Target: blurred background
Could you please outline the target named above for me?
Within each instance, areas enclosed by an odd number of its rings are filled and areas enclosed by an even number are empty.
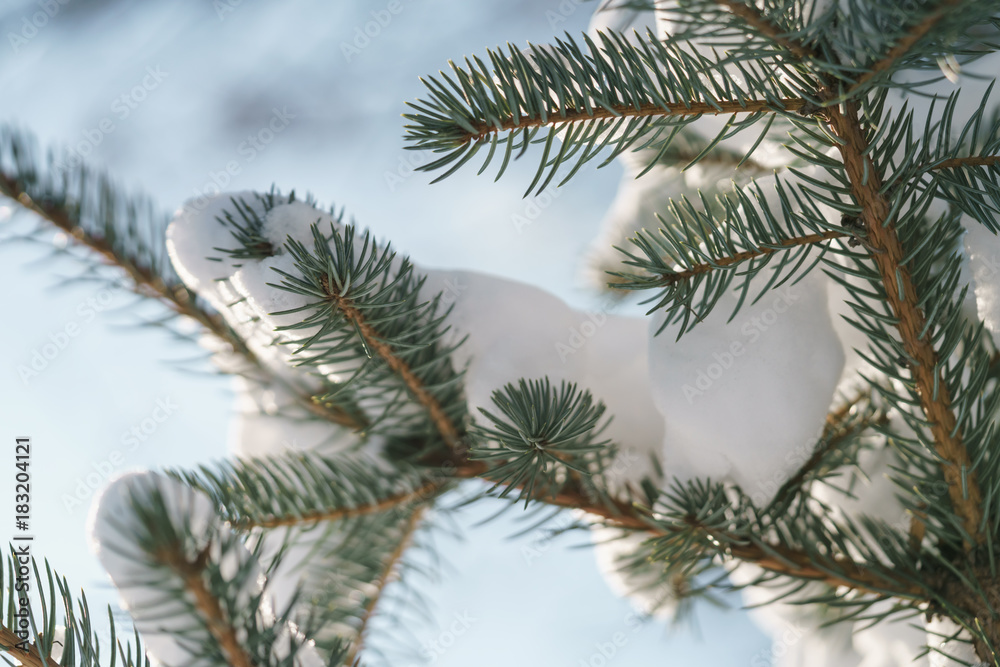
[[[534,163],[519,164],[498,183],[467,168],[438,185],[412,169],[427,157],[403,149],[404,102],[423,95],[418,78],[502,43],[545,43],[561,33],[584,31],[597,3],[578,0],[398,0],[398,13],[386,13],[387,1],[266,3],[258,1],[6,0],[0,6],[0,120],[34,131],[44,146],[65,146],[113,174],[126,188],[146,191],[170,212],[187,199],[220,188],[311,192],[325,205],[336,204],[423,266],[476,269],[540,285],[580,308],[596,308],[599,302],[581,279],[582,256],[616,190],[621,168],[584,169],[572,182],[546,196],[522,199]],[[197,350],[157,329],[137,326],[132,296],[88,282],[63,280],[79,272],[79,264],[51,256],[51,247],[13,241],[31,223],[0,199],[0,281],[4,286],[0,378],[0,429],[12,463],[0,479],[0,490],[13,515],[13,440],[25,434],[33,438],[32,529],[35,555],[44,556],[76,587],[84,588],[100,623],[105,604],[117,608],[116,595],[86,544],[85,523],[91,500],[108,477],[129,469],[192,465],[225,456],[232,397],[228,379],[213,376]],[[435,541],[446,562],[437,584],[418,583],[431,608],[404,628],[416,652],[392,664],[589,666],[666,664],[769,665],[770,643],[731,599],[733,609],[701,608],[695,622],[674,629],[659,621],[636,626],[628,602],[613,596],[598,571],[585,532],[549,540],[539,531],[512,538],[525,527],[509,514],[479,526],[499,505],[484,501],[449,519],[463,540],[440,534]],[[45,344],[69,339],[35,376],[19,372]],[[391,628],[372,637],[374,644],[393,644],[404,632]],[[610,657],[600,650],[620,632],[625,638]]]

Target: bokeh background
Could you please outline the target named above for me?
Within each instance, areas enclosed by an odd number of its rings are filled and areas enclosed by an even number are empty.
[[[519,279],[548,288],[578,308],[597,307],[597,299],[581,278],[582,256],[617,188],[621,168],[585,169],[569,184],[542,198],[522,199],[534,164],[519,164],[499,182],[468,168],[438,185],[411,169],[426,157],[403,149],[404,102],[423,94],[418,77],[502,43],[548,42],[554,35],[584,31],[597,3],[572,0],[399,0],[401,10],[373,36],[358,37],[388,1],[267,3],[257,0],[66,0],[5,0],[0,6],[0,121],[31,129],[45,146],[70,146],[117,177],[124,187],[149,192],[167,211],[219,184],[224,189],[295,189],[340,207],[424,266],[468,268]],[[225,456],[232,398],[228,379],[214,376],[199,350],[139,321],[131,296],[77,279],[79,264],[51,255],[51,246],[14,240],[32,224],[0,199],[0,284],[4,284],[0,336],[0,428],[10,467],[0,477],[0,520],[13,512],[13,440],[25,434],[34,438],[32,528],[35,550],[86,594],[96,612],[117,598],[86,542],[85,521],[93,495],[106,477],[129,469],[192,465]],[[431,606],[412,615],[404,628],[384,628],[372,640],[384,649],[401,640],[416,649],[411,658],[396,657],[392,663],[446,666],[543,665],[770,664],[769,642],[742,611],[705,607],[696,614],[696,626],[633,625],[629,603],[612,595],[598,571],[585,533],[571,533],[550,541],[539,530],[512,538],[525,527],[509,514],[479,526],[499,505],[485,501],[448,517],[446,523],[462,540],[438,530],[436,544],[445,561],[437,583],[414,582]],[[80,329],[38,375],[25,378],[17,370],[69,325]],[[158,402],[177,406],[139,442],[126,448],[125,433],[149,424]],[[288,117],[287,127],[252,152],[244,142],[267,126],[276,112]],[[52,16],[33,32],[24,22],[47,7]],[[622,632],[626,641],[608,658],[599,649]],[[223,175],[232,161],[239,167],[236,176]],[[13,518],[1,533],[13,536]],[[49,233],[46,242],[65,242]]]

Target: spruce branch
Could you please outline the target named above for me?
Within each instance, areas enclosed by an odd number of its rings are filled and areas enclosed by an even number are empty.
[[[953,131],[953,120],[959,97],[958,93],[952,94],[945,102],[936,129],[928,123],[920,153],[914,160],[920,166],[904,172],[897,180],[905,176],[928,180],[929,184],[939,186],[942,198],[995,233],[1000,231],[997,220],[1000,209],[1000,186],[996,180],[1000,162],[1000,114],[994,112],[991,119],[983,118],[995,84],[991,84],[983,95],[980,105],[959,131]]]
[[[426,509],[426,505],[417,508],[411,513],[396,547],[385,561],[384,567],[374,582],[375,590],[369,597],[360,618],[360,625],[357,631],[357,637],[351,646],[344,662],[345,665],[353,665],[367,638],[368,625],[373,616],[386,588],[393,580],[394,575],[399,568],[400,563],[412,542],[414,535],[419,528]]]
[[[874,427],[885,426],[888,422],[888,415],[872,403],[870,391],[862,391],[854,398],[828,414],[822,435],[809,458],[792,477],[787,480],[776,493],[770,505],[777,513],[781,513],[808,482],[822,477],[825,473],[835,469],[850,459],[850,455],[846,450]]]
[[[377,502],[348,509],[306,512],[297,518],[289,516],[267,520],[257,523],[246,523],[234,525],[235,529],[268,528],[296,525],[302,523],[313,523],[348,519],[375,513],[380,513],[404,505],[412,504],[440,494],[443,489],[443,485],[436,482],[429,482],[413,491],[394,495]]]
[[[457,448],[459,444],[459,431],[439,402],[428,390],[422,381],[399,355],[390,344],[383,341],[374,327],[370,324],[350,299],[342,296],[332,287],[327,276],[320,276],[320,282],[325,296],[335,308],[342,312],[347,321],[354,325],[364,341],[388,366],[392,371],[398,374],[415,398],[429,413],[430,417],[446,444],[453,448]]]
[[[180,280],[166,256],[164,233],[167,220],[146,196],[124,196],[106,174],[93,171],[84,165],[73,168],[59,165],[50,154],[47,163],[39,164],[33,137],[0,125],[0,194],[7,197],[20,207],[37,215],[64,233],[71,240],[89,249],[100,262],[119,268],[128,277],[130,288],[141,296],[158,299],[175,313],[192,319],[240,352],[244,345],[239,337]]]
[[[979,166],[995,167],[1000,164],[1000,156],[968,156],[955,158],[946,159],[925,168],[929,171],[948,169],[954,169],[966,167]]]
[[[593,495],[576,489],[567,488],[553,495],[534,498],[536,502],[571,509],[581,510],[604,521],[606,525],[643,532],[652,537],[671,537],[693,530],[721,556],[754,564],[767,571],[801,580],[818,581],[837,587],[843,587],[860,593],[883,596],[890,595],[917,600],[929,600],[933,595],[916,579],[911,580],[897,575],[883,566],[856,562],[844,555],[835,556],[815,553],[783,544],[750,537],[746,535],[708,529],[690,518],[681,523],[665,523],[652,511],[634,503],[611,499],[595,503]],[[459,476],[481,476],[488,481],[493,481],[477,467],[466,470],[460,469]]]
[[[275,667],[291,667],[319,649],[312,638],[321,628],[314,615],[290,618],[295,604],[275,610],[258,558],[259,549],[251,552],[241,538],[219,519],[213,502],[201,492],[160,474],[147,473],[121,477],[106,491],[92,525],[98,556],[119,588],[139,631],[153,633],[161,638],[156,657],[182,656],[192,664],[267,665]],[[323,646],[330,660],[342,658],[343,645]]]
[[[889,307],[896,319],[896,326],[909,359],[910,372],[935,441],[935,447],[942,460],[941,465],[955,512],[962,517],[964,529],[971,540],[969,545],[981,543],[984,539],[981,529],[982,497],[969,454],[963,443],[952,404],[951,389],[941,378],[939,358],[921,304],[924,298],[917,292],[910,274],[910,269],[904,261],[906,256],[893,222],[890,203],[884,193],[882,175],[870,158],[865,133],[858,117],[857,103],[847,102],[842,109],[830,107],[826,112],[830,127],[844,142],[838,145],[851,186],[853,198],[862,209],[861,217],[867,229],[867,240],[878,252],[871,255],[881,277]]]
[[[440,307],[440,295],[428,301],[419,296],[424,280],[414,274],[412,265],[405,259],[397,260],[390,248],[378,249],[368,233],[355,242],[355,229],[350,224],[339,230],[332,226],[329,238],[312,224],[313,249],[289,237],[284,247],[294,261],[295,273],[275,269],[282,281],[269,286],[304,297],[303,306],[273,314],[283,316],[297,315],[295,323],[278,327],[275,331],[292,335],[304,330],[310,333],[290,341],[301,365],[335,364],[351,377],[345,386],[361,387],[369,401],[385,405],[369,405],[373,423],[402,437],[430,436],[433,432],[449,452],[462,454],[465,410],[459,374],[452,369],[449,354],[459,343],[447,345],[442,342],[446,309]],[[403,411],[415,404],[418,410],[409,414]],[[435,444],[431,441],[423,454]]]
[[[203,330],[219,339],[249,364],[255,375],[288,388],[305,409],[320,418],[358,430],[367,426],[351,414],[328,402],[317,401],[266,368],[246,344],[221,317],[180,280],[166,256],[164,237],[167,218],[158,212],[150,200],[142,196],[124,196],[106,174],[94,172],[85,165],[62,171],[51,156],[45,165],[38,165],[32,137],[0,126],[0,195],[6,196],[23,209],[35,214],[62,232],[74,243],[86,248],[99,263],[116,268],[125,274],[127,288],[140,296],[156,300],[166,306],[173,315],[187,317],[201,325]]]
[[[612,32],[600,35],[597,43],[585,35],[588,54],[568,35],[550,47],[489,51],[492,70],[480,59],[466,60],[465,68],[452,63],[452,73],[424,79],[430,98],[409,103],[415,113],[406,114],[408,148],[431,150],[444,156],[418,168],[428,172],[448,167],[435,181],[451,175],[487,145],[488,151],[480,172],[502,154],[498,178],[504,173],[515,150],[524,152],[531,143],[545,142],[541,162],[526,193],[546,188],[562,165],[573,164],[562,185],[582,166],[607,148],[609,153],[601,166],[631,147],[656,145],[662,156],[683,127],[705,114],[733,114],[733,119],[711,146],[724,136],[742,130],[773,114],[791,115],[808,105],[794,84],[774,75],[765,62],[742,62],[738,76],[708,59],[646,34],[635,44]],[[561,132],[562,146],[555,151],[552,144]],[[544,139],[535,137],[542,129],[548,129]]]
[[[257,667],[255,663],[238,640],[236,628],[232,626],[219,601],[206,585],[204,579],[210,552],[211,545],[207,545],[194,559],[188,559],[178,545],[165,547],[152,554],[154,561],[164,564],[180,577],[186,589],[194,599],[194,608],[203,619],[209,631],[218,644],[221,651],[230,667]]]
[[[51,568],[48,561],[44,561],[44,576],[33,556],[29,565],[34,576],[30,588],[38,594],[38,605],[31,599],[27,608],[27,639],[17,633],[26,631],[20,623],[25,617],[13,615],[20,606],[19,600],[25,593],[16,589],[18,567],[14,558],[9,554],[6,559],[0,560],[0,599],[4,600],[0,608],[0,653],[7,655],[3,659],[6,664],[11,664],[9,658],[14,658],[23,665],[34,667],[107,667],[108,663],[102,661],[100,640],[94,627],[92,614],[85,595],[74,599],[68,582]],[[107,606],[110,634],[111,665],[120,664],[124,667],[149,667],[139,635],[134,633],[134,643],[121,643],[112,609]],[[64,628],[60,660],[54,659],[57,629]],[[21,649],[26,645],[27,651]]]
[[[207,494],[219,509],[220,516],[236,530],[242,532],[258,528],[266,529],[348,519],[386,511],[391,508],[426,502],[447,489],[449,479],[444,476],[429,478],[424,469],[402,462],[394,462],[392,471],[387,471],[384,465],[359,455],[344,453],[328,457],[302,451],[264,457],[224,461],[212,466],[200,465],[196,471],[174,470],[167,474]]]
[[[524,500],[557,493],[573,474],[588,476],[600,473],[603,460],[608,454],[610,441],[596,441],[603,427],[598,425],[605,411],[604,403],[595,402],[589,391],[580,391],[575,384],[563,382],[555,389],[547,378],[539,380],[521,380],[516,387],[512,382],[493,392],[492,400],[499,414],[479,408],[492,425],[488,426],[475,425],[470,431],[476,441],[469,451],[470,459],[491,462],[489,469],[482,476],[496,480],[492,489],[503,486],[500,498],[518,488]]]
[[[666,517],[638,502],[621,500],[599,492],[596,476],[592,483],[581,487],[581,477],[548,478],[548,493],[531,486],[530,481],[508,475],[500,477],[480,461],[473,461],[455,470],[458,478],[480,477],[498,486],[509,485],[502,495],[517,489],[526,500],[584,511],[610,526],[645,532],[653,537],[665,537],[683,544],[685,548],[667,559],[678,562],[691,557],[689,533],[697,534],[701,547],[721,556],[754,563],[767,571],[804,580],[815,580],[873,595],[890,595],[923,600],[931,597],[926,587],[875,562],[855,562],[846,555],[815,552],[783,542],[770,542],[751,532],[713,528],[703,523],[696,512]],[[817,475],[820,463],[838,464],[830,461],[830,440],[843,448],[846,441],[883,422],[885,415],[871,406],[867,394],[862,394],[846,406],[828,415],[824,438],[817,447],[824,454],[803,468],[799,482]],[[504,402],[522,426],[507,425],[506,431],[528,433],[524,427],[530,421],[526,405]],[[718,503],[692,501],[689,506],[709,508],[722,507],[729,512],[729,501],[720,495]],[[493,417],[494,430],[513,418],[508,414],[506,420]],[[505,394],[498,392],[496,397],[504,398]],[[491,430],[478,427],[477,432]]]
[[[123,253],[106,238],[83,224],[72,212],[72,202],[52,203],[52,195],[43,195],[36,201],[23,184],[11,175],[0,172],[0,192],[23,208],[36,214],[66,234],[69,238],[87,248],[108,265],[121,269],[129,279],[131,289],[140,295],[160,300],[176,313],[190,318],[202,325],[205,329],[239,350],[244,347],[243,342],[225,324],[217,313],[210,312],[199,302],[194,293],[177,280],[168,282],[139,256],[130,256]],[[111,183],[102,179],[100,189],[110,193]]]
[[[876,80],[898,68],[900,61],[914,50],[916,46],[936,28],[956,8],[965,4],[964,0],[937,0],[926,7],[922,18],[907,27],[894,46],[877,61],[866,66],[864,72],[848,90],[845,95],[847,99],[855,97]]]
[[[693,265],[689,268],[680,271],[661,269],[659,273],[659,278],[654,281],[658,285],[668,285],[687,280],[695,276],[742,263],[744,261],[761,257],[785,250],[801,246],[812,245],[839,238],[850,237],[848,233],[833,231],[829,231],[784,239],[778,241],[772,246],[758,245],[755,249],[738,252]],[[622,289],[629,289],[628,283],[619,283],[615,286]]]
[[[761,275],[764,267],[771,267],[770,277],[759,291],[760,295],[792,278],[809,270],[823,257],[829,240],[853,236],[848,232],[829,229],[830,225],[800,187],[786,185],[779,179],[775,184],[779,202],[773,208],[761,187],[754,182],[745,190],[738,187],[718,199],[721,211],[715,212],[703,196],[699,207],[685,198],[671,203],[672,224],[665,221],[656,232],[641,231],[631,240],[638,253],[618,249],[628,258],[622,263],[640,269],[642,273],[611,272],[619,280],[612,285],[621,290],[655,290],[656,294],[641,303],[653,303],[647,314],[663,309],[665,316],[658,332],[679,321],[678,339],[701,321],[730,290],[739,275],[741,292],[745,297],[751,281]],[[740,310],[745,300],[741,297],[731,316]],[[810,256],[813,249],[819,249],[815,259]]]
[[[10,629],[6,627],[0,626],[0,649],[7,652],[15,657],[20,662],[23,667],[58,667],[59,663],[50,657],[42,657],[36,645],[32,643],[25,652],[15,648],[21,641],[15,633]]]
[[[513,116],[503,120],[499,126],[482,123],[475,124],[472,131],[461,137],[460,141],[476,143],[485,139],[490,135],[507,131],[533,129],[555,124],[574,123],[599,119],[642,118],[651,116],[664,117],[684,117],[691,116],[754,113],[795,112],[806,106],[806,101],[796,98],[771,101],[750,99],[739,102],[720,100],[715,103],[665,103],[661,105],[645,104],[634,107],[622,104],[589,110],[574,108],[563,109],[558,118],[521,118],[515,121]]]
[[[721,543],[734,542],[722,551],[741,561],[754,564],[768,571],[802,580],[818,581],[834,587],[843,587],[864,594],[879,596],[890,596],[917,601],[924,601],[933,598],[932,592],[917,577],[907,578],[900,576],[888,568],[875,568],[871,564],[855,562],[847,557],[819,555],[802,550],[756,540],[749,544],[739,544],[746,538],[716,532],[694,523],[693,528],[700,530],[704,536]]]
[[[769,572],[805,581],[816,581],[870,595],[899,597],[919,601],[933,599],[933,593],[919,577],[907,577],[877,563],[857,562],[845,555],[834,555],[812,551],[766,540],[745,531],[736,532],[721,530],[704,523],[694,514],[664,519],[654,512],[652,516],[653,528],[649,523],[641,527],[631,520],[607,520],[608,525],[643,530],[653,538],[665,538],[669,540],[658,550],[657,557],[678,565],[683,562],[692,562],[716,555],[753,564]],[[671,555],[684,556],[674,562],[663,553],[669,549]]]
[[[819,56],[814,49],[806,45],[785,29],[777,24],[756,5],[744,3],[739,0],[711,0],[716,4],[744,22],[746,26],[755,32],[766,37],[781,48],[786,50],[799,60],[818,60]]]

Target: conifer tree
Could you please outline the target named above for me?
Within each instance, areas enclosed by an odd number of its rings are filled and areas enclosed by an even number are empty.
[[[106,175],[41,152],[22,129],[0,130],[0,194],[87,249],[93,262],[115,266],[132,291],[164,306],[163,326],[194,320],[219,369],[235,376],[243,410],[234,426],[242,449],[230,462],[125,475],[106,488],[90,517],[90,537],[135,624],[134,637],[101,648],[87,602],[46,565],[32,565],[43,596],[21,636],[13,556],[1,578],[0,645],[22,665],[348,665],[392,661],[365,651],[370,622],[418,569],[413,560],[428,511],[457,489],[468,503],[490,494],[537,518],[539,508],[571,508],[590,531],[610,584],[652,617],[675,617],[720,589],[739,589],[765,623],[795,617],[807,630],[780,664],[1000,664],[1000,433],[1000,280],[995,269],[1000,248],[1000,115],[992,91],[998,45],[997,3],[986,0],[604,0],[588,34],[554,36],[551,45],[501,48],[466,58],[425,79],[425,95],[409,103],[404,132],[410,148],[433,155],[421,168],[439,180],[462,169],[502,177],[514,158],[538,164],[526,194],[561,186],[581,170],[622,160],[627,173],[590,260],[600,290],[645,304],[644,318],[602,313],[574,344],[564,339],[582,315],[539,288],[470,271],[426,270],[352,222],[344,212],[290,192],[237,192],[191,200],[170,220],[145,198],[120,192]]]

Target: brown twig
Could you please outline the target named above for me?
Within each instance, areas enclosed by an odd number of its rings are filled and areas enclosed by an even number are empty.
[[[394,495],[377,502],[350,508],[339,508],[327,511],[308,512],[300,515],[275,517],[259,521],[237,521],[232,524],[235,530],[247,530],[253,528],[263,528],[268,529],[278,527],[347,519],[385,511],[398,506],[432,498],[444,485],[438,482],[429,482],[413,491]]]
[[[820,243],[824,241],[851,236],[851,234],[835,231],[827,231],[783,240],[771,247],[764,246],[751,250],[744,251],[714,260],[710,263],[702,263],[682,271],[659,274],[664,284],[671,284],[724,267],[729,266],[757,257],[765,256],[791,248]]]
[[[430,393],[408,365],[398,357],[390,345],[381,340],[377,332],[365,319],[349,298],[342,297],[332,288],[326,275],[320,277],[322,289],[331,305],[342,313],[346,319],[354,325],[369,348],[375,352],[403,381],[407,388],[417,401],[428,411],[430,418],[447,445],[454,451],[462,449],[458,430],[435,397]]]
[[[933,165],[929,170],[937,170],[954,168],[958,168],[966,166],[992,166],[1000,164],[1000,156],[971,156],[967,157],[963,157],[947,159]]]
[[[101,257],[106,264],[123,270],[131,281],[133,291],[143,296],[157,299],[176,313],[190,318],[202,325],[204,329],[226,343],[258,370],[268,376],[269,380],[285,384],[281,378],[270,373],[240,337],[235,334],[218,314],[209,312],[195,306],[186,290],[180,285],[169,285],[147,267],[140,266],[118,255],[108,241],[87,231],[62,208],[34,201],[16,180],[0,171],[0,193],[17,202],[20,206],[37,214],[78,243]],[[368,426],[351,415],[335,406],[325,406],[319,404],[293,387],[289,387],[298,403],[311,413],[328,421],[356,430],[360,430]]]
[[[953,507],[963,521],[963,527],[974,543],[981,543],[984,538],[979,528],[982,515],[980,490],[956,420],[949,388],[940,376],[938,355],[926,326],[926,318],[919,306],[920,301],[908,267],[903,264],[904,252],[894,224],[889,218],[890,206],[881,189],[883,184],[882,175],[872,162],[855,103],[846,103],[843,110],[832,106],[826,110],[829,126],[842,141],[838,146],[851,187],[852,195],[862,210],[861,218],[867,229],[867,242],[878,251],[871,255],[881,276],[889,306],[897,321],[897,327],[906,353],[914,361],[910,368],[911,376],[932,432]]]
[[[50,657],[47,660],[43,659],[36,645],[32,643],[28,645],[27,653],[15,648],[22,640],[10,629],[6,627],[0,626],[0,646],[5,647],[3,650],[20,662],[23,667],[58,667],[59,663]]]
[[[802,579],[822,581],[830,585],[848,587],[864,593],[884,595],[888,592],[903,597],[919,598],[925,594],[924,589],[910,583],[884,577],[862,564],[857,563],[846,557],[820,557],[776,544],[758,545],[733,544],[742,541],[735,536],[722,534],[713,536],[730,557],[753,563],[766,570]],[[656,520],[632,503],[611,499],[608,504],[597,504],[585,494],[576,489],[568,489],[554,495],[539,497],[537,501],[561,507],[578,509],[600,518],[608,524],[616,527],[648,532],[652,536],[663,536],[682,529],[667,530],[655,525]],[[491,482],[482,465],[459,467],[455,474],[459,477],[480,477]],[[688,528],[697,526],[692,522]]]
[[[207,626],[210,633],[219,645],[230,667],[255,667],[255,663],[240,644],[236,631],[227,618],[217,598],[208,589],[202,577],[209,558],[210,544],[198,556],[194,561],[188,561],[178,548],[166,548],[155,554],[156,560],[168,566],[183,579],[186,590],[194,596],[196,610],[200,613]]]
[[[473,126],[476,132],[468,134],[464,141],[473,142],[478,141],[490,134],[505,131],[592,120],[624,117],[635,118],[651,116],[671,116],[714,115],[744,113],[773,113],[798,110],[806,106],[806,101],[798,98],[787,98],[774,101],[759,100],[729,101],[720,101],[716,104],[696,102],[684,103],[679,102],[664,105],[647,104],[637,107],[626,105],[611,105],[611,111],[602,107],[591,110],[565,109],[563,114],[559,112],[550,114],[544,121],[540,118],[523,118],[518,122],[511,120],[503,122],[500,126],[483,123]]]
[[[849,98],[853,95],[862,87],[891,67],[898,60],[909,52],[917,42],[927,35],[946,14],[948,10],[961,4],[963,0],[946,0],[941,3],[918,23],[912,26],[906,35],[889,50],[883,58],[870,66],[867,70],[847,91],[845,98]]]
[[[864,430],[875,425],[883,425],[888,422],[887,415],[876,411],[855,423],[847,424],[843,423],[850,417],[850,411],[862,401],[868,399],[871,394],[865,390],[853,400],[846,403],[837,410],[828,414],[824,430],[817,447],[810,457],[792,477],[777,491],[771,506],[778,506],[784,498],[802,486],[807,477],[826,457],[829,453],[837,448],[845,438],[849,437],[859,430]]]
[[[344,664],[353,665],[363,645],[368,622],[372,617],[376,607],[386,587],[392,580],[392,576],[398,564],[409,546],[422,518],[426,507],[417,507],[410,516],[405,527],[402,538],[388,558],[381,574],[375,583],[376,590],[369,597],[361,617],[361,623],[357,631],[357,639],[353,643]]]
[[[819,58],[815,51],[788,35],[781,29],[765,17],[758,8],[743,3],[736,0],[715,0],[716,3],[744,21],[748,25],[759,33],[767,37],[777,44],[791,53],[800,60]]]

